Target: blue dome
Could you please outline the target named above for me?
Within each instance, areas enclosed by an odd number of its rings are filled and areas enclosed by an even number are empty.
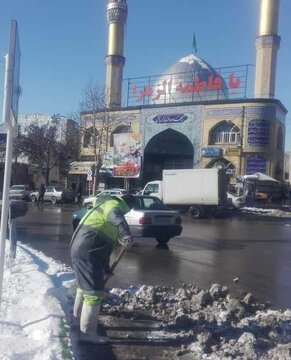
[[[223,100],[229,98],[228,89],[224,80],[208,63],[193,53],[181,58],[166,70],[161,76],[155,84],[155,88],[164,90],[163,96],[158,96],[152,97],[152,101],[156,104],[189,102],[196,101],[200,101]]]

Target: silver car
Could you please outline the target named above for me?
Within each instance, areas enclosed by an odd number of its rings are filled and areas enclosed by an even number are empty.
[[[31,192],[28,186],[26,185],[12,185],[9,191],[9,197],[10,199],[23,200],[29,200],[30,198],[30,192]]]
[[[126,220],[129,226],[132,237],[138,237],[155,238],[158,243],[162,245],[167,243],[172,238],[181,234],[182,230],[182,220],[180,214],[176,211],[169,210],[163,203],[161,200],[156,197],[141,195],[133,195],[135,199],[135,204],[131,210],[125,215]],[[89,209],[85,207],[74,212],[72,220],[74,230],[76,229],[81,219],[85,215],[88,210]],[[102,203],[102,199],[99,199]]]
[[[74,200],[74,195],[73,191],[65,189],[64,187],[58,186],[47,186],[46,189],[44,196],[43,201],[48,201],[52,203],[52,204],[56,204],[58,202],[73,202]],[[40,192],[36,191],[30,194],[30,198],[33,203],[39,202],[38,201],[39,197],[39,193]]]

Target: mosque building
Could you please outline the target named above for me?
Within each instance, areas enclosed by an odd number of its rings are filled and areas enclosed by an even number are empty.
[[[211,66],[194,52],[179,59],[159,76],[123,80],[123,68],[125,64],[124,49],[124,30],[127,19],[128,11],[126,0],[108,0],[107,8],[108,34],[108,52],[106,58],[106,73],[107,105],[113,126],[109,138],[111,142],[104,153],[104,175],[108,174],[114,178],[136,178],[132,182],[144,185],[147,181],[162,179],[162,169],[204,168],[225,168],[230,183],[235,183],[238,176],[260,172],[279,180],[283,180],[284,164],[285,120],[287,110],[275,96],[275,89],[277,54],[280,44],[278,29],[280,0],[260,0],[259,32],[256,41],[256,57],[254,97],[250,98],[246,95],[250,65],[228,67],[216,69]],[[92,152],[84,135],[81,151],[80,173],[86,173],[86,168],[92,164]],[[83,121],[90,123],[90,111],[82,114]],[[122,107],[122,99],[125,99],[126,105]],[[79,171],[72,169],[73,174]]]

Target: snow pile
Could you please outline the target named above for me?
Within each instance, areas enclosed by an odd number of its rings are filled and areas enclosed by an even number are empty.
[[[72,355],[70,341],[64,311],[61,305],[61,298],[66,299],[66,290],[63,286],[64,275],[73,278],[72,273],[62,273],[67,270],[64,265],[60,264],[38,252],[24,245],[20,245],[17,249],[17,254],[16,258],[13,262],[13,266],[10,270],[9,266],[11,262],[8,255],[8,251],[6,251],[3,284],[3,289],[0,316],[0,359],[29,359],[33,360],[66,359],[72,359]]]
[[[103,305],[103,313],[116,315],[136,310],[149,312],[153,317],[160,321],[162,331],[152,332],[149,339],[163,336],[169,339],[182,340],[183,346],[178,352],[178,356],[187,353],[193,354],[194,358],[213,359],[275,359],[278,354],[282,355],[282,359],[291,352],[291,310],[282,312],[269,310],[267,305],[256,302],[253,296],[249,293],[239,298],[230,295],[227,288],[215,283],[207,290],[202,290],[198,287],[190,284],[178,289],[166,287],[143,286],[126,290],[118,289],[113,289],[107,303]]]
[[[273,209],[248,207],[243,207],[245,208],[241,208],[241,212],[246,213],[254,213],[254,214],[270,216],[277,217],[291,217],[291,212],[278,209]]]

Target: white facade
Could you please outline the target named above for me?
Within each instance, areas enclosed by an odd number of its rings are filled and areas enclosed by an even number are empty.
[[[22,134],[26,134],[27,130],[28,127],[32,124],[36,125],[40,127],[46,125],[51,126],[49,125],[54,125],[55,118],[54,117],[47,114],[35,113],[33,114],[27,114],[19,115],[18,119],[18,123],[20,127],[20,130]],[[58,125],[57,141],[62,142],[60,143],[65,142],[66,138],[66,134],[69,127],[69,123],[74,121],[63,116],[59,116],[57,117]]]

